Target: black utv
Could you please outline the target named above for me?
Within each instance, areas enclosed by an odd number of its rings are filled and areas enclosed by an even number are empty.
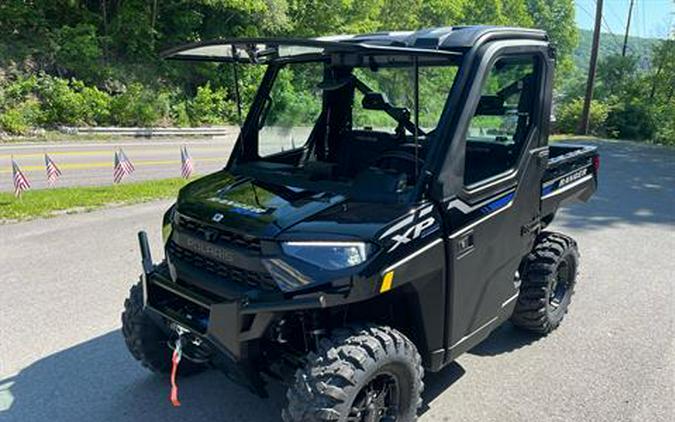
[[[221,62],[241,74],[243,66],[264,66],[264,74],[226,168],[185,185],[163,219],[165,260],[153,266],[145,233],[139,233],[144,271],[140,283],[132,288],[122,316],[124,337],[133,356],[152,371],[169,373],[185,375],[216,366],[264,396],[266,379],[276,378],[288,384],[287,405],[281,415],[285,421],[414,421],[420,407],[424,371],[437,371],[486,338],[504,320],[543,335],[557,328],[569,307],[580,259],[574,239],[545,229],[562,203],[588,200],[596,189],[599,160],[594,148],[578,145],[548,144],[555,52],[541,30],[495,27],[450,27],[425,30],[310,39],[262,38],[200,42],[166,52],[168,59]]]

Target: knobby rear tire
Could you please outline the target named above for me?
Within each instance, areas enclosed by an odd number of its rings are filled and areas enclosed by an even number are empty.
[[[579,262],[579,255],[576,242],[570,237],[559,233],[551,232],[543,232],[538,238],[533,250],[526,258],[519,296],[511,319],[512,323],[518,327],[540,334],[547,334],[556,329],[560,324],[568,310],[575,287]],[[566,277],[561,276],[562,271],[566,271]],[[558,285],[564,283],[565,291]]]

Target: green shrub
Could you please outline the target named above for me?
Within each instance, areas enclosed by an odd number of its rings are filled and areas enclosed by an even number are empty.
[[[579,122],[583,108],[583,98],[577,98],[561,105],[556,112],[556,125],[559,132],[566,133],[574,133],[578,130]],[[592,100],[590,105],[589,132],[595,135],[601,135],[605,134],[605,125],[610,109],[609,105],[603,102],[596,100]]]
[[[622,139],[637,140],[653,139],[656,131],[653,116],[654,111],[644,104],[632,104],[621,104],[613,107],[608,116],[607,121],[607,129],[611,136]]]
[[[41,121],[41,112],[39,103],[35,98],[31,98],[7,109],[0,113],[0,129],[11,134],[18,135],[25,135],[33,127],[38,126]]]
[[[175,100],[171,105],[171,119],[174,125],[181,127],[187,127],[191,125],[190,117],[188,110],[188,105],[187,101],[183,100]]]
[[[84,104],[84,120],[89,125],[109,125],[111,122],[111,104],[112,98],[109,94],[94,87],[90,87],[82,85],[80,92],[81,97]]]
[[[653,138],[654,142],[662,144],[675,146],[675,103],[674,105],[661,107],[656,113],[654,119],[656,128],[655,133]]]
[[[227,94],[224,88],[212,89],[210,83],[207,82],[206,85],[199,87],[195,96],[190,103],[190,114],[192,124],[196,126],[203,125],[213,125],[224,124],[236,114],[236,105],[227,99]]]
[[[128,86],[125,92],[113,97],[111,103],[111,121],[115,124],[121,126],[154,126],[166,120],[170,115],[170,98],[168,94],[164,93],[160,93],[147,89],[139,83],[133,83]]]
[[[63,125],[76,126],[86,124],[87,109],[81,94],[77,90],[72,88],[68,80],[46,76],[39,80],[38,94],[42,101],[44,124],[51,126]]]
[[[35,92],[35,90],[38,84],[38,78],[34,75],[26,77],[20,76],[8,83],[0,89],[0,109],[12,106],[24,101],[28,96]]]
[[[0,114],[0,128],[4,131],[11,134],[18,135],[23,135],[27,133],[30,127],[25,118],[23,114],[19,109],[15,108],[11,108],[6,110]]]

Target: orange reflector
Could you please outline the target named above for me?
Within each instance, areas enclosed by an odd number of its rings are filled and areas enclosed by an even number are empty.
[[[394,273],[395,272],[391,271],[384,275],[380,290],[380,294],[388,291],[391,289],[393,280]]]

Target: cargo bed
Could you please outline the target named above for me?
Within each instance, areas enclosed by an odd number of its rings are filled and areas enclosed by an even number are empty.
[[[599,157],[595,146],[557,143],[549,147],[549,157],[547,169],[544,175],[542,186],[542,197],[541,210],[544,217],[552,217],[560,206],[571,202],[580,201],[584,202],[588,200],[597,188],[597,171],[599,167]]]

